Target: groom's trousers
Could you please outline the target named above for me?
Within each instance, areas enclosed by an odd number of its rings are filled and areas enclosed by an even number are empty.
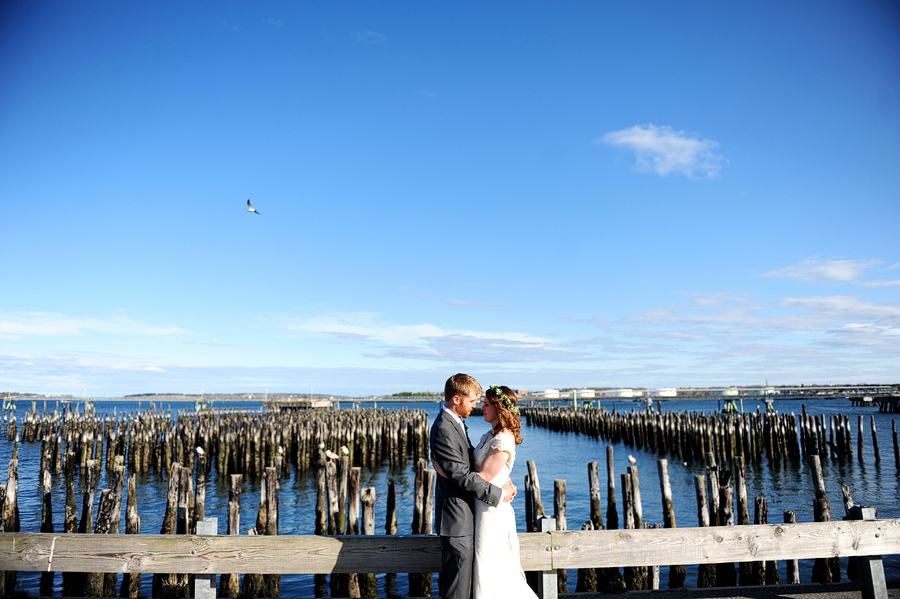
[[[440,577],[440,596],[444,599],[471,599],[472,595],[474,552],[474,536],[467,536],[453,537],[441,536],[442,558],[442,571]]]

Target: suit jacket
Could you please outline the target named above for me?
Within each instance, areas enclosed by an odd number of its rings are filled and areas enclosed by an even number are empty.
[[[479,500],[491,506],[499,505],[502,494],[502,489],[482,479],[475,470],[474,451],[462,427],[451,417],[446,417],[442,408],[432,426],[430,434],[430,445],[432,457],[448,477],[436,476],[435,507],[435,518],[436,530],[440,536],[465,536],[474,535],[475,522],[474,511],[474,500]]]

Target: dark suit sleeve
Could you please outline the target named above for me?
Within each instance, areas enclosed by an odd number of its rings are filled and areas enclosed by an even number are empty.
[[[477,499],[491,506],[499,505],[502,494],[502,489],[481,478],[478,474],[470,469],[468,452],[468,448],[462,443],[458,434],[448,426],[442,426],[437,428],[432,438],[433,457],[445,474],[462,489],[470,493]]]

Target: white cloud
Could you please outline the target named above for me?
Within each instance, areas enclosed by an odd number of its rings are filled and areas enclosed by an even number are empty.
[[[712,178],[717,175],[725,161],[723,156],[715,154],[712,150],[718,146],[717,142],[707,139],[700,139],[696,136],[675,130],[668,126],[659,127],[650,124],[608,133],[596,142],[629,149],[635,152],[637,170],[644,172],[651,172],[664,176],[674,173],[693,177],[697,174]]]
[[[529,334],[512,332],[493,332],[462,330],[446,330],[431,324],[403,325],[385,322],[377,314],[360,312],[323,316],[308,319],[280,318],[276,326],[292,331],[326,335],[336,338],[368,343],[373,350],[362,354],[369,357],[384,357],[449,361],[454,362],[469,361],[512,362],[579,359],[579,353],[560,348],[556,342]]]
[[[366,43],[379,44],[384,42],[388,39],[386,36],[380,33],[369,31],[365,31],[363,32],[355,32],[354,35],[358,42]]]
[[[269,17],[263,20],[267,24],[278,26],[282,26],[285,24],[282,20]]]
[[[854,281],[862,277],[866,270],[880,263],[878,260],[814,260],[810,259],[797,264],[765,273],[760,276],[792,279],[805,281],[818,282],[824,281],[833,282],[847,282]]]
[[[587,358],[588,354],[560,348],[544,340],[528,340],[521,338],[528,336],[504,334],[478,333],[474,334],[448,334],[423,339],[424,344],[407,347],[391,347],[381,353],[366,354],[372,357],[408,358],[460,363],[529,363],[547,361],[559,361],[568,362],[581,360]]]
[[[474,302],[465,300],[451,299],[447,299],[443,302],[466,307],[475,307],[479,308],[488,307],[497,307],[498,304],[487,302]]]
[[[891,339],[900,325],[900,305],[872,302],[850,295],[784,298],[778,301],[764,302],[752,301],[748,298],[733,297],[720,304],[721,296],[713,293],[712,302],[708,296],[699,295],[687,304],[654,308],[631,315],[621,322],[643,327],[637,330],[620,330],[625,336],[664,339],[674,335],[686,339],[695,334],[697,341],[705,340],[716,353],[755,340],[778,340],[789,346],[818,348],[822,349],[849,342],[866,346],[873,352],[884,352],[887,348],[890,355],[900,355],[900,347]],[[791,334],[802,336],[790,339]]]
[[[324,334],[338,337],[368,340],[390,344],[414,344],[427,337],[443,335],[443,331],[432,325],[394,325],[381,322],[378,314],[365,312],[321,316],[308,319],[281,318],[276,324],[282,328],[293,331]]]
[[[878,288],[896,286],[900,286],[900,280],[872,280],[870,281],[863,281],[857,282],[855,283],[861,287],[872,288]]]
[[[42,312],[14,312],[0,315],[0,336],[34,336],[59,337],[82,335],[92,331],[101,333],[143,335],[155,336],[182,334],[186,331],[174,326],[160,326],[150,325],[122,317],[104,319],[70,316],[65,314]]]

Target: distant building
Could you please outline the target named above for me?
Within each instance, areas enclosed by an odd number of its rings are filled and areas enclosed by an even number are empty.
[[[547,389],[538,393],[538,397],[545,399],[560,399],[560,389]]]
[[[650,397],[677,397],[677,388],[659,388],[650,391],[649,393]]]
[[[573,391],[577,394],[577,398],[582,399],[591,399],[595,397],[595,389],[579,389]]]
[[[635,396],[633,389],[628,388],[626,389],[611,389],[603,391],[603,396],[608,397],[631,398]]]

